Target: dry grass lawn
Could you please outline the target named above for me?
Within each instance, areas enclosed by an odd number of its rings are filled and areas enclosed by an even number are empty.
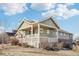
[[[50,51],[42,49],[34,48],[24,48],[19,46],[15,46],[5,45],[4,46],[3,50],[0,45],[0,55],[9,56],[79,56],[79,52],[78,52],[71,50],[66,50],[54,51]]]

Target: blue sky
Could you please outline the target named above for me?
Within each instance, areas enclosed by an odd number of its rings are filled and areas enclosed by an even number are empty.
[[[61,28],[72,33],[76,36],[78,36],[79,34],[79,4],[77,3],[63,3],[65,4],[59,3],[26,3],[28,4],[24,3],[16,3],[18,4],[12,3],[8,3],[10,4],[4,3],[5,4],[0,3],[0,27],[4,27],[5,31],[12,31],[12,30],[17,28],[19,26],[20,20],[21,22],[23,18],[26,18],[30,20],[30,19],[33,20],[37,21],[49,16],[54,16],[52,18],[58,23]]]

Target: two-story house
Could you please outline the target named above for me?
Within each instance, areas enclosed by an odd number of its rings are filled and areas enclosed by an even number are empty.
[[[52,47],[53,44],[61,42],[67,43],[71,45],[72,45],[73,35],[74,34],[65,31],[61,29],[55,21],[50,17],[47,18],[46,18],[43,20],[38,22],[32,21],[25,19],[23,20],[17,30],[16,35],[15,35],[17,39],[18,39],[20,43],[27,43],[29,45],[33,46],[37,48],[50,47]]]

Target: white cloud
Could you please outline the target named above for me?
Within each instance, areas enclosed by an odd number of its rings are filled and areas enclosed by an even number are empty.
[[[52,16],[50,15],[54,16],[56,13],[55,14],[55,10],[50,10],[45,12],[44,13],[43,11],[42,16]]]
[[[75,8],[69,9],[68,7],[73,5],[75,4],[57,4],[56,6],[58,7],[55,9],[49,10],[45,12],[42,13],[42,16],[59,16],[65,19],[67,19],[73,16],[78,15],[79,15],[79,10],[77,9],[73,9]]]
[[[22,13],[26,10],[27,10],[26,4],[19,3],[15,4],[17,3],[11,3],[7,4],[9,3],[3,3],[5,4],[0,4],[0,9],[2,9],[5,15],[14,15],[18,13]]]
[[[78,15],[79,15],[79,10],[75,9],[71,9],[67,8],[71,5],[66,4],[62,5],[64,4],[59,4],[57,9],[56,10],[57,16],[60,16],[66,19],[73,16]]]
[[[54,6],[55,3],[51,4],[53,3],[32,3],[31,6],[32,9],[40,11],[47,10],[49,10],[55,7],[55,4]]]

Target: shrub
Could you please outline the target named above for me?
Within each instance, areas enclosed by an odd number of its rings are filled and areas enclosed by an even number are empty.
[[[29,47],[27,43],[23,43],[22,45],[24,48]]]
[[[11,39],[11,44],[14,45],[18,45],[19,41],[20,40],[18,40],[14,37],[12,38]]]
[[[23,44],[19,43],[16,45],[23,46],[21,45]]]
[[[34,48],[34,46],[29,46],[30,48]]]
[[[29,45],[26,43],[18,43],[18,45],[23,47],[26,48],[26,47],[35,48],[33,46]]]
[[[58,49],[63,49],[64,42],[59,42],[57,45]]]

